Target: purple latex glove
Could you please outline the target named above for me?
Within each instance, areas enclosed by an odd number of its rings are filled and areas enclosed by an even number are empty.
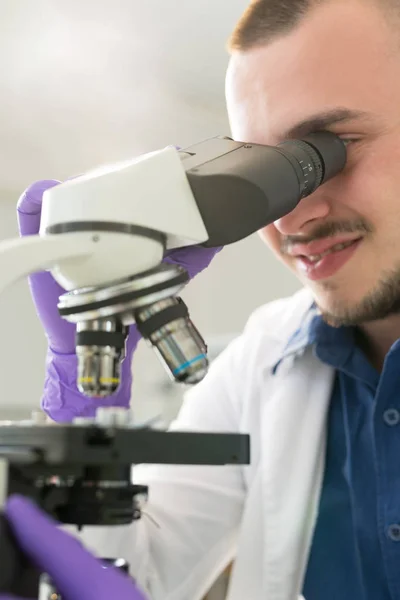
[[[66,291],[53,279],[49,272],[40,272],[29,276],[29,285],[38,316],[44,328],[48,343],[44,392],[42,399],[42,408],[54,421],[68,422],[77,416],[93,416],[99,406],[118,406],[129,407],[132,381],[131,366],[133,353],[141,337],[135,325],[131,325],[126,345],[126,356],[122,363],[121,372],[121,384],[116,393],[109,397],[97,399],[87,397],[80,393],[76,386],[77,364],[75,349],[75,325],[67,322],[59,316],[57,307],[59,296]],[[42,200],[43,192],[61,182],[54,180],[43,180],[35,183],[28,187],[18,200],[17,211],[20,236],[38,234],[40,226]],[[164,261],[182,266],[192,278],[208,266],[215,255],[222,248],[205,248],[201,246],[192,246],[169,251],[165,255]]]
[[[145,596],[140,592],[130,577],[115,568],[103,568],[102,563],[86,550],[77,539],[61,530],[53,520],[40,510],[29,500],[20,496],[11,496],[6,505],[5,514],[20,548],[40,571],[48,574],[63,598],[70,600],[109,600],[113,598],[120,600],[145,600]],[[9,597],[0,595],[0,600],[5,600]]]

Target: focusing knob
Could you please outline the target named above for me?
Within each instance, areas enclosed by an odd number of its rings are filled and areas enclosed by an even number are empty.
[[[305,198],[316,190],[322,183],[324,176],[324,163],[322,158],[318,151],[309,143],[303,140],[293,139],[282,143],[278,147],[285,152],[285,155],[296,171],[299,183],[300,199]]]
[[[305,185],[307,190],[306,195],[310,194],[320,186],[324,177],[324,165],[321,157],[317,151],[310,144],[303,141],[297,141],[297,145],[302,147],[305,151],[309,160],[307,162],[303,160],[302,168],[305,176]],[[311,173],[313,177],[310,177]]]

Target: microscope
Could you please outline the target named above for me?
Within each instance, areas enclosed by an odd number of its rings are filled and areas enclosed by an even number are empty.
[[[112,395],[118,388],[129,326],[134,323],[162,362],[171,379],[186,384],[197,384],[208,371],[207,345],[190,318],[188,309],[179,294],[190,278],[184,268],[163,261],[166,250],[193,245],[215,247],[228,245],[243,239],[292,211],[299,202],[345,168],[346,144],[331,132],[318,132],[301,139],[288,140],[274,147],[238,142],[228,137],[212,138],[182,150],[170,147],[125,162],[100,168],[45,191],[43,200],[40,234],[0,243],[0,292],[15,281],[34,272],[47,269],[66,291],[59,299],[58,309],[61,317],[76,325],[77,386],[82,394],[99,398]],[[61,523],[78,526],[129,524],[140,517],[149,489],[135,484],[130,472],[134,464],[248,465],[250,461],[250,440],[247,434],[173,431],[165,431],[133,425],[126,409],[100,408],[94,418],[76,418],[72,424],[55,426],[33,421],[0,423],[0,487],[3,501],[15,492],[29,497]],[[6,522],[0,520],[0,592],[38,598],[40,576],[16,547]],[[127,569],[123,558],[109,563]],[[58,598],[54,590],[45,597]]]

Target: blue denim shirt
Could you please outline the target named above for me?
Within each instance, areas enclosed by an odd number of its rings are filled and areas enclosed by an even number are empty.
[[[336,372],[329,413],[325,472],[319,511],[303,591],[306,600],[400,600],[400,340],[395,343],[388,354],[381,375],[373,368],[355,342],[354,330],[350,328],[333,328],[327,325],[313,308],[287,345],[284,356],[299,352],[311,345],[315,354],[321,361],[334,367]]]

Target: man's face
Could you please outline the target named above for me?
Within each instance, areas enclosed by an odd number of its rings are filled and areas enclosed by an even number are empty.
[[[375,6],[355,0],[337,0],[313,10],[295,29],[263,47],[234,55],[229,66],[226,83],[227,103],[233,137],[241,141],[274,145],[290,137],[300,137],[316,130],[329,130],[349,141],[347,164],[344,171],[301,202],[291,213],[262,230],[260,234],[269,246],[312,292],[319,307],[332,324],[356,324],[385,317],[400,310],[400,34],[396,35]]]

